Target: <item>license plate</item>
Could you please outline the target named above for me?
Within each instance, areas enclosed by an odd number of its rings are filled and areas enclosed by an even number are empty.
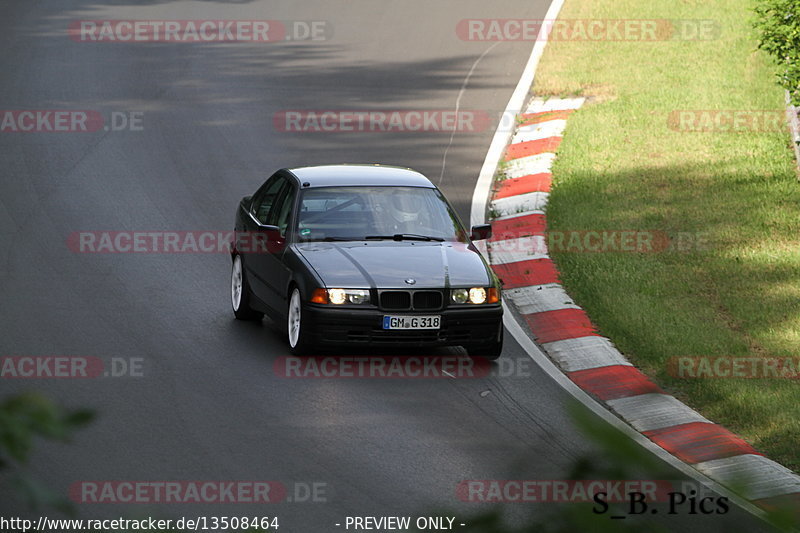
[[[440,329],[440,322],[441,318],[439,315],[423,316],[401,316],[385,315],[383,319],[383,329],[387,330],[404,329]]]

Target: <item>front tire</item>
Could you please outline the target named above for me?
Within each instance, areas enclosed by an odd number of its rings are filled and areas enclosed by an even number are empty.
[[[250,301],[251,295],[249,285],[246,278],[242,263],[241,256],[236,254],[233,258],[231,274],[231,298],[232,308],[236,319],[241,320],[259,320],[263,317],[263,313],[255,311],[250,307]]]
[[[299,290],[296,286],[292,291],[289,300],[287,316],[287,328],[288,340],[290,351],[293,355],[306,355],[312,348],[308,333],[303,323],[302,310],[302,301]]]

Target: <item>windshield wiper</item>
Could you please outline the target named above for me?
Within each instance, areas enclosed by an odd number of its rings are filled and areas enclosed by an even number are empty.
[[[351,241],[354,239],[342,237],[328,236],[330,237],[325,237],[321,240],[325,242],[342,241]]]
[[[391,239],[396,241],[409,240],[429,241],[444,242],[443,238],[422,235],[409,233],[397,233],[399,234],[387,235],[374,235],[366,236],[364,240],[376,240]]]

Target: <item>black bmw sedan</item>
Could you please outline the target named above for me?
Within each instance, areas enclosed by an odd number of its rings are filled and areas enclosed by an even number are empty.
[[[286,328],[290,350],[295,354],[309,354],[315,347],[336,345],[431,346],[464,346],[470,355],[495,359],[501,354],[503,337],[500,283],[471,241],[490,237],[490,225],[475,226],[469,235],[442,193],[424,175],[409,169],[377,165],[332,165],[278,170],[253,195],[244,197],[237,208],[232,256],[231,297],[235,318],[244,320],[261,319],[265,314]]]

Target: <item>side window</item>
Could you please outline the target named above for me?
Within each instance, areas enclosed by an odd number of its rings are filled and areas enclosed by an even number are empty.
[[[282,237],[286,236],[288,226],[291,216],[292,207],[294,203],[296,192],[295,187],[287,183],[286,187],[281,191],[280,198],[276,204],[275,209],[272,210],[268,219],[270,225],[278,226]]]
[[[286,184],[286,180],[282,176],[274,175],[267,183],[265,187],[257,194],[253,201],[253,216],[262,224],[266,224],[272,207],[275,202],[282,187]]]

